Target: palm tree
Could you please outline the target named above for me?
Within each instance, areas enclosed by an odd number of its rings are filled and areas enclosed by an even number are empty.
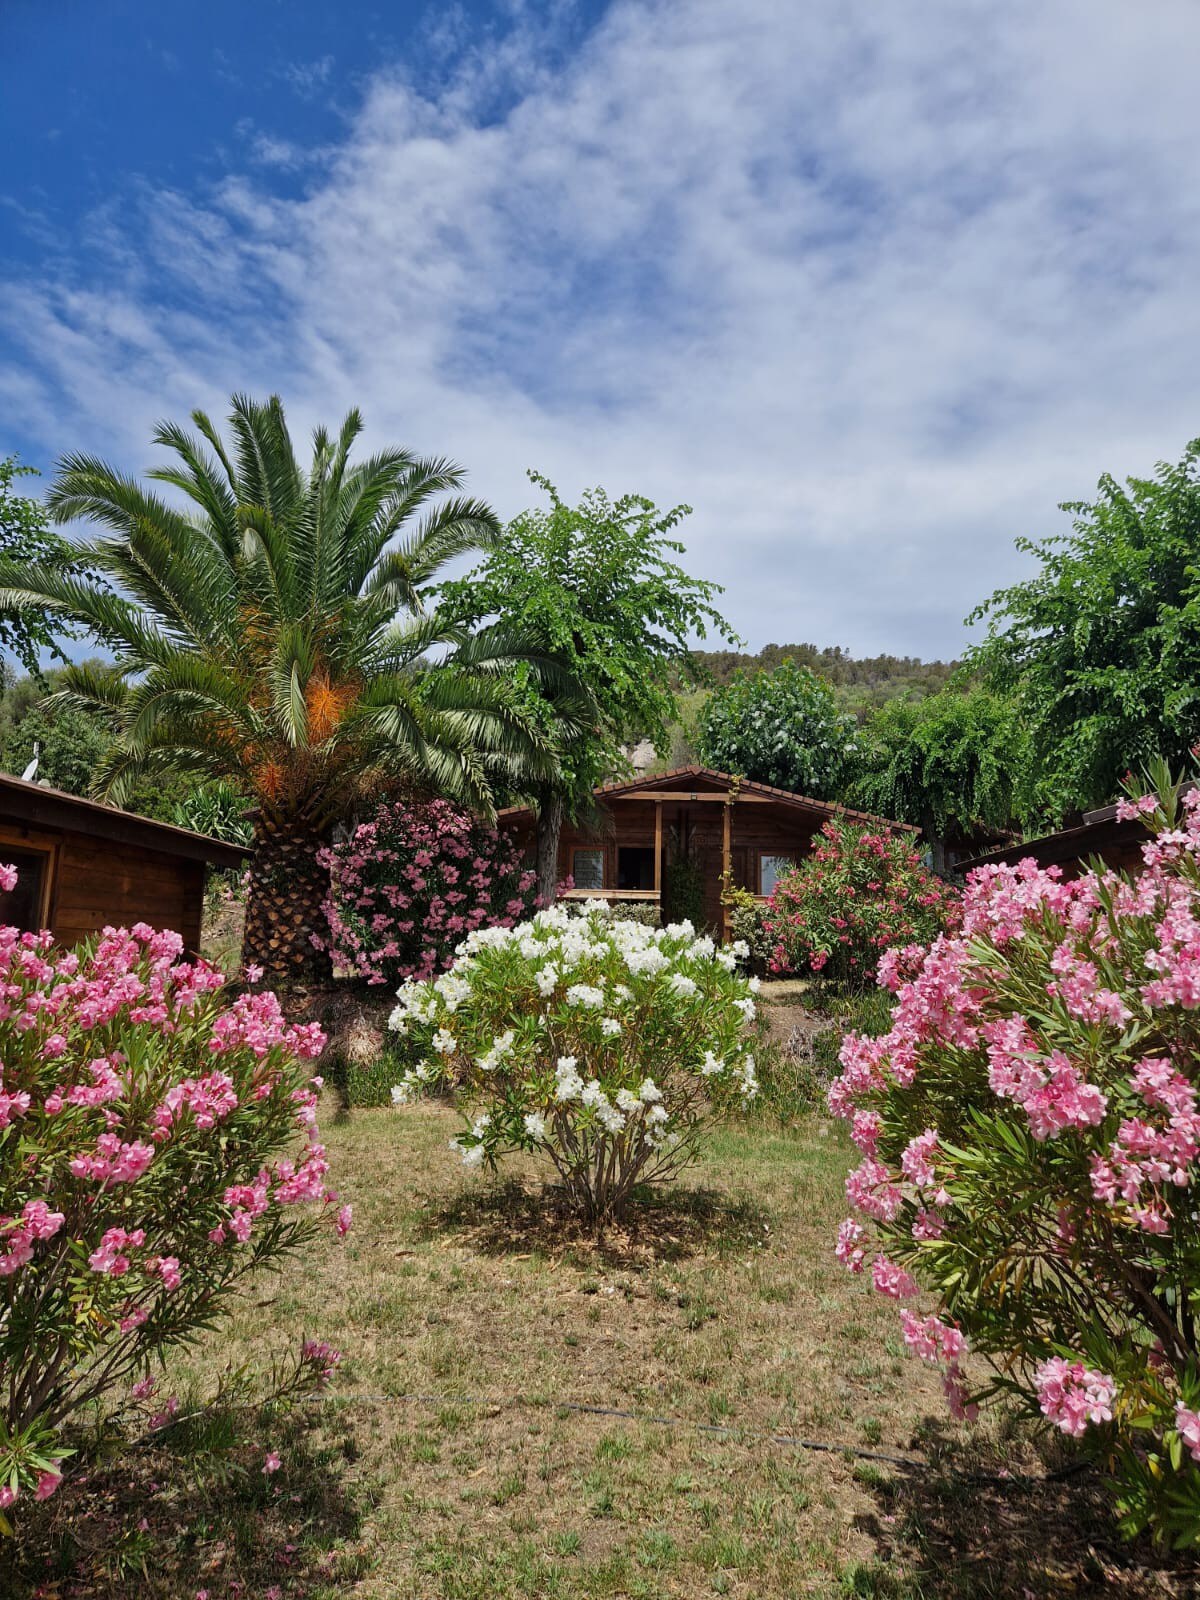
[[[316,856],[336,823],[381,786],[443,794],[487,811],[495,785],[510,789],[554,774],[554,757],[507,689],[516,665],[554,677],[554,668],[497,626],[474,633],[421,605],[421,592],[450,558],[494,542],[500,530],[488,506],[457,494],[463,474],[455,464],[390,448],[351,466],[350,452],[363,424],[352,409],[335,439],[318,427],[307,472],[298,463],[277,396],[264,403],[233,397],[228,447],[203,411],[192,412],[196,436],[167,421],[154,435],[177,459],[147,474],[184,498],[172,504],[96,458],[74,454],[61,461],[47,504],[57,521],[86,518],[109,531],[79,546],[75,572],[0,562],[0,608],[40,607],[90,630],[116,655],[116,667],[73,666],[57,699],[106,712],[115,733],[111,751],[95,777],[95,792],[120,803],[136,779],[167,771],[233,779],[254,797],[254,843],[243,957],[276,977],[316,977],[323,969],[312,942],[327,881]]]

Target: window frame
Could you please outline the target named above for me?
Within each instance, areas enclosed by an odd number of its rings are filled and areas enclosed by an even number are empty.
[[[577,890],[581,888],[586,892],[601,893],[606,888],[607,866],[607,853],[602,846],[589,846],[579,845],[572,847],[570,875]],[[581,885],[575,863],[580,855],[600,857],[600,883]]]
[[[781,878],[790,870],[796,866],[796,858],[794,854],[785,854],[770,850],[758,850],[757,855],[757,869],[758,897],[767,899]],[[771,890],[763,889],[763,868],[766,861],[786,864],[784,871],[776,870]]]
[[[0,826],[0,861],[6,848],[43,857],[41,882],[37,902],[37,913],[34,931],[50,927],[60,843],[57,838],[32,833],[10,826]]]

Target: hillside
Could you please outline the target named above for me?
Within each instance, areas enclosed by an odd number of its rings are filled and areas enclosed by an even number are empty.
[[[941,689],[957,663],[887,655],[857,658],[839,646],[821,648],[811,643],[779,644],[770,643],[754,654],[729,650],[693,651],[694,658],[704,667],[715,685],[727,684],[738,670],[775,669],[786,656],[813,669],[833,685],[841,706],[859,717],[903,693],[920,699]]]

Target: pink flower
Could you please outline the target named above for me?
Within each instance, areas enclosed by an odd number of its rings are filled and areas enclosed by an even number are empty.
[[[874,1261],[872,1271],[873,1283],[876,1291],[893,1299],[910,1298],[919,1293],[919,1286],[907,1271],[880,1255]]]
[[[4,892],[12,892],[16,887],[18,880],[18,873],[16,867],[10,864],[0,864],[0,889]]]
[[[16,1500],[19,1492],[9,1485],[0,1486],[0,1510],[7,1510]]]
[[[1074,1437],[1082,1435],[1088,1425],[1110,1421],[1116,1392],[1115,1380],[1105,1374],[1085,1366],[1082,1362],[1053,1357],[1043,1362],[1035,1371],[1035,1384],[1042,1413],[1062,1431]]]
[[[1187,1407],[1180,1399],[1175,1406],[1175,1427],[1194,1461],[1200,1462],[1200,1413]]]
[[[150,1398],[156,1389],[156,1380],[150,1376],[133,1383],[130,1393],[132,1397],[139,1400]]]
[[[348,1203],[340,1209],[336,1222],[336,1230],[339,1235],[344,1237],[352,1227],[353,1209]]]
[[[37,1501],[43,1501],[51,1497],[57,1490],[62,1480],[61,1473],[53,1471],[43,1471],[39,1474],[34,1496]]]
[[[263,1474],[269,1476],[280,1470],[281,1464],[281,1459],[275,1451],[271,1451],[266,1454],[262,1468]]]

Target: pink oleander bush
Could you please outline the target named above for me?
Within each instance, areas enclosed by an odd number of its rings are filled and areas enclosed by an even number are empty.
[[[336,1214],[314,1116],[319,1081],[306,1066],[325,1043],[317,1025],[289,1026],[271,993],[244,993],[230,1002],[221,973],[202,961],[185,960],[179,935],[140,925],[114,930],[70,953],[54,948],[49,934],[0,929],[0,1514],[26,1493],[42,1499],[56,1488],[67,1456],[62,1426],[84,1408],[134,1380],[134,1398],[150,1394],[149,1367],[162,1352],[214,1323],[228,1297],[258,1268],[307,1243],[324,1216],[344,1232],[349,1208]],[[302,1353],[298,1370],[318,1378],[330,1361]],[[0,888],[13,887],[15,870],[0,866]]]
[[[1088,1436],[1110,1456],[1124,1531],[1147,1529],[1179,1545],[1200,1540],[1200,806],[1200,789],[1181,798],[1164,782],[1160,795],[1122,804],[1122,815],[1145,815],[1154,830],[1141,877],[1090,871],[1071,883],[1028,860],[971,874],[958,931],[884,957],[879,977],[896,995],[890,1031],[877,1038],[848,1034],[829,1106],[848,1121],[863,1158],[846,1182],[855,1215],[841,1225],[836,1252],[851,1271],[869,1271],[877,1291],[896,1300],[903,1338],[915,1355],[942,1366],[950,1406],[960,1416],[999,1392],[1073,1438]],[[991,1376],[969,1383],[961,1360],[968,1348],[987,1361]],[[931,1315],[905,1304],[925,1291],[937,1300]]]
[[[771,973],[810,973],[839,988],[861,989],[872,984],[881,955],[892,947],[930,941],[957,916],[958,892],[926,869],[908,838],[879,829],[831,819],[824,826],[813,851],[779,882],[762,913],[759,939]]]
[[[336,968],[352,971],[370,984],[395,986],[409,978],[424,980],[452,965],[456,948],[476,928],[513,926],[532,910],[535,873],[523,867],[520,848],[509,838],[446,801],[386,803],[346,841],[327,849],[321,858],[330,871],[330,892],[324,906],[329,932],[321,947],[328,949]]]

